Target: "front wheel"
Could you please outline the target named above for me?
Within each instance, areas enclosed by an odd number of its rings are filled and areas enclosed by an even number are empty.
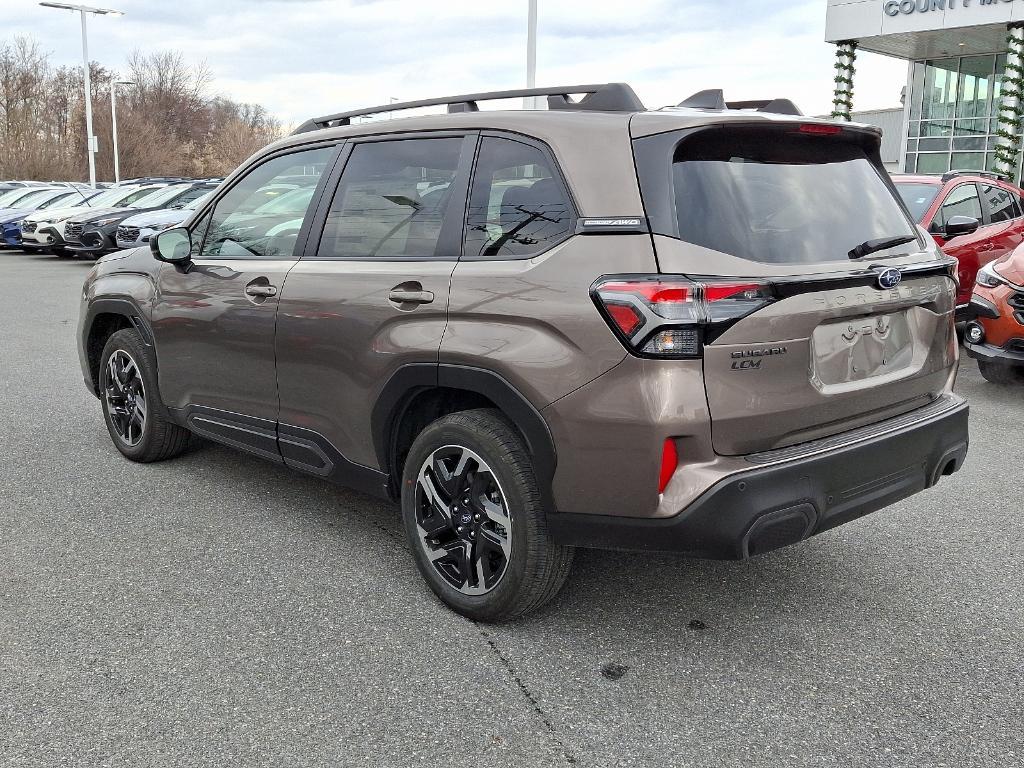
[[[550,538],[531,460],[523,441],[511,424],[497,410],[481,409],[450,414],[432,423],[416,438],[406,460],[403,475],[402,508],[404,524],[418,568],[432,590],[449,607],[468,618],[485,621],[506,621],[538,608],[556,595],[568,577],[574,550],[557,544]]]
[[[1019,367],[1007,364],[991,362],[983,360],[978,360],[980,374],[988,381],[992,383],[1006,385],[1013,384],[1024,383],[1024,367]]]
[[[154,356],[135,330],[124,329],[113,334],[107,342],[102,353],[98,379],[104,418],[112,440],[120,452],[132,461],[151,462],[174,457],[186,449],[191,433],[170,420],[158,393]]]

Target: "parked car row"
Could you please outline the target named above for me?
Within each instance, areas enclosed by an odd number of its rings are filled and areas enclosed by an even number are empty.
[[[88,187],[39,185],[13,187],[0,195],[0,247],[24,249],[30,251],[53,253],[60,257],[78,256],[94,259],[119,248],[147,242],[152,233],[181,222],[191,212],[187,207],[213,190],[222,179],[196,180],[162,177],[132,180],[103,190]],[[125,222],[124,233],[136,233],[136,237],[117,243],[117,230]],[[135,222],[129,221],[143,212],[150,212],[145,221]],[[162,213],[159,223],[154,220],[153,211]]]

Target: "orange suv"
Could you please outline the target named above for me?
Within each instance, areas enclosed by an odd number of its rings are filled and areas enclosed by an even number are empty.
[[[965,330],[965,346],[969,355],[977,359],[980,371],[987,380],[996,383],[1024,382],[1024,245],[1000,260],[985,265],[978,271],[974,292],[969,305],[969,314],[972,318]]]

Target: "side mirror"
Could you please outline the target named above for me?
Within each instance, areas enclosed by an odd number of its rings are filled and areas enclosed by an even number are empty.
[[[942,234],[947,241],[959,236],[972,234],[979,228],[980,224],[979,220],[973,217],[963,216],[952,216],[946,223],[945,230]]]
[[[150,239],[150,248],[155,259],[172,264],[181,265],[187,264],[191,258],[191,240],[189,230],[183,227],[176,227],[158,233]]]

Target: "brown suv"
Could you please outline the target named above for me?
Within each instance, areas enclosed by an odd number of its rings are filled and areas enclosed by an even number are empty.
[[[959,354],[953,327],[955,265],[911,219],[881,166],[877,129],[803,118],[788,100],[727,104],[719,91],[703,91],[674,108],[646,112],[628,85],[614,84],[477,94],[392,105],[317,118],[256,155],[225,181],[184,227],[163,231],[150,246],[104,257],[85,280],[79,334],[82,369],[119,451],[136,462],[166,459],[183,451],[193,433],[340,483],[399,501],[418,568],[437,595],[460,614],[491,621],[515,617],[550,600],[566,579],[575,546],[670,550],[701,557],[744,558],[802,540],[929,487],[961,466],[968,446],[966,403],[951,393]],[[478,111],[479,100],[547,95],[548,110]],[[447,104],[448,114],[360,123],[355,116]]]

